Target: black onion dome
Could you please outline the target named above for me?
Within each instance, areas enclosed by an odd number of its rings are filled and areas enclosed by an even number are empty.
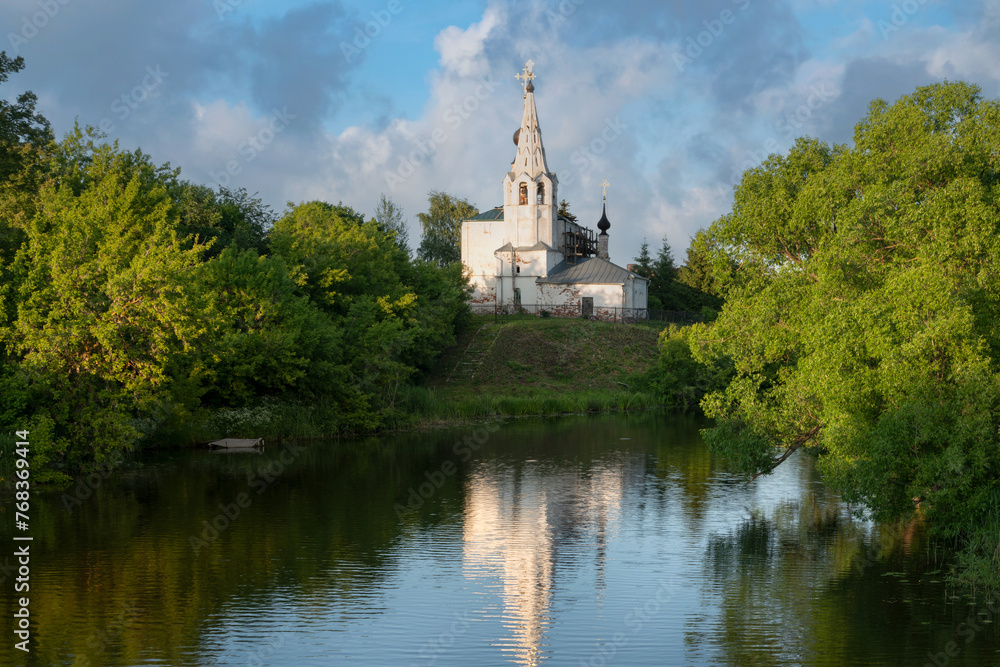
[[[606,203],[602,208],[602,216],[597,226],[601,231],[601,235],[607,235],[607,230],[610,228],[611,224],[607,217],[606,212]]]
[[[513,141],[515,145],[518,145],[519,143],[520,128],[518,128],[515,132],[513,136]]]
[[[526,87],[526,92],[533,93],[535,89],[533,84],[533,80],[529,80]]]

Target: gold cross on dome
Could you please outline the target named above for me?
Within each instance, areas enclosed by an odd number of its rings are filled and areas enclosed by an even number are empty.
[[[603,192],[603,197],[606,201],[607,188],[611,185],[610,184],[606,178],[605,178],[601,184]]]
[[[529,59],[526,63],[524,68],[521,74],[516,75],[517,79],[521,80],[522,84],[526,91],[528,83],[537,76],[533,74],[532,70],[535,63]]]

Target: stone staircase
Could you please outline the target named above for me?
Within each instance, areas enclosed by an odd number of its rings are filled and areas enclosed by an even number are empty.
[[[502,327],[497,324],[489,323],[483,325],[475,334],[448,377],[446,383],[466,381],[473,381],[482,364],[483,360],[495,341]]]

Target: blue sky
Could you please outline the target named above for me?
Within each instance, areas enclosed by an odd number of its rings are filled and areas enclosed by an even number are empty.
[[[734,182],[770,152],[786,152],[796,136],[809,135],[831,143],[847,143],[872,98],[896,99],[922,85],[946,79],[976,82],[987,97],[1000,98],[1000,0],[879,2],[847,0],[708,0],[700,1],[496,0],[485,2],[206,0],[141,3],[128,0],[5,0],[0,9],[4,51],[25,57],[27,67],[0,91],[8,99],[27,88],[38,94],[40,109],[61,136],[78,121],[108,127],[109,138],[182,168],[183,177],[199,183],[245,187],[280,212],[288,201],[340,201],[370,215],[381,192],[400,204],[411,223],[411,239],[420,240],[416,213],[426,209],[428,191],[443,190],[485,209],[501,202],[500,184],[515,152],[511,137],[520,120],[523,95],[514,76],[529,57],[536,63],[536,99],[548,160],[573,211],[592,227],[600,217],[601,181],[607,177],[612,259],[624,265],[634,257],[644,237],[656,248],[665,236],[681,261],[690,236],[730,209]]]

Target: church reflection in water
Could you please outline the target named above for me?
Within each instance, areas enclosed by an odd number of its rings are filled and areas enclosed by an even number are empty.
[[[508,660],[515,664],[536,665],[543,661],[547,653],[545,635],[551,621],[555,570],[594,564],[599,598],[602,594],[608,533],[617,525],[629,466],[620,460],[594,462],[590,468],[557,468],[530,461],[515,467],[497,462],[482,462],[467,480],[465,511],[463,571],[466,578],[477,580],[499,595],[505,636],[499,643]],[[566,573],[561,571],[560,580],[565,581]]]

